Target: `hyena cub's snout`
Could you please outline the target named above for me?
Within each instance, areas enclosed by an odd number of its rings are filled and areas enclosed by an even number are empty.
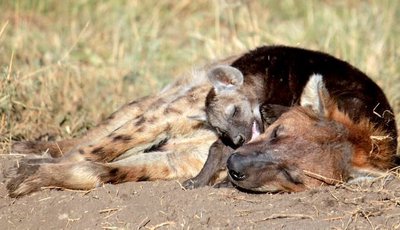
[[[261,118],[253,117],[250,122],[243,127],[246,131],[243,133],[246,133],[244,143],[247,143],[252,141],[257,138],[260,134],[264,132],[264,126],[262,121]]]
[[[245,140],[245,136],[242,134],[238,134],[237,136],[232,139],[234,140],[232,140],[234,145],[238,147],[244,144]]]
[[[218,134],[221,138],[225,145],[232,147],[234,150],[242,146],[246,143],[250,142],[259,136],[264,131],[262,122],[254,118],[247,122],[238,123],[234,124],[227,124],[228,127],[226,131],[222,131],[220,128],[216,128]]]
[[[243,128],[243,132],[238,135],[234,140],[234,143],[239,147],[246,143],[250,142],[256,139],[260,134],[264,132],[264,129],[263,124],[261,120],[256,118],[252,118],[250,122],[244,125],[243,124],[242,130]]]
[[[243,127],[239,127],[238,129],[233,128],[230,133],[228,138],[232,140],[231,141],[233,144],[232,148],[233,147],[235,147],[235,149],[241,146],[245,143],[246,143],[250,140],[252,136],[252,132],[244,125]]]
[[[234,149],[238,148],[249,141],[250,140],[252,135],[251,130],[246,127],[248,125],[234,125],[228,123],[224,125],[218,124],[219,127],[214,126],[217,133],[225,145],[229,146]],[[212,123],[211,126],[213,126]]]

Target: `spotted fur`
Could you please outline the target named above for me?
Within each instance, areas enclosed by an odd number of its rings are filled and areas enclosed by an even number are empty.
[[[211,64],[194,70],[165,88],[159,93],[155,95],[141,98],[125,105],[96,127],[83,136],[75,139],[56,142],[45,142],[25,141],[13,143],[12,153],[36,154],[40,157],[28,157],[20,161],[18,166],[6,172],[9,178],[7,188],[11,197],[17,197],[37,191],[44,187],[56,187],[72,189],[91,189],[106,183],[120,183],[130,181],[142,181],[147,180],[187,178],[195,176],[203,166],[207,156],[209,147],[217,138],[216,134],[209,128],[208,124],[190,118],[204,111],[204,100],[211,87],[207,80],[206,71],[216,64]],[[233,58],[216,63],[231,63]],[[40,156],[45,152],[52,157]]]

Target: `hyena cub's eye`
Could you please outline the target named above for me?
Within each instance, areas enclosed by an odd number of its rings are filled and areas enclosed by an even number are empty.
[[[239,114],[240,110],[241,109],[237,106],[233,105],[230,105],[226,108],[225,113],[226,116],[228,120],[229,119],[233,118]]]

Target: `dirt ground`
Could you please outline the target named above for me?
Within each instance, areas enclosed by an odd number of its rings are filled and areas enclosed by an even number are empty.
[[[263,229],[268,228],[277,229],[400,229],[400,180],[398,175],[394,174],[371,183],[360,185],[343,185],[335,187],[323,187],[319,189],[293,194],[248,194],[232,188],[219,189],[208,187],[187,191],[181,188],[179,181],[164,181],[128,183],[117,185],[106,185],[91,191],[63,191],[47,189],[18,199],[12,199],[7,196],[3,174],[0,179],[0,229]],[[2,171],[16,162],[16,156],[1,155],[1,166]]]
[[[7,229],[400,229],[400,175],[393,175],[362,186],[348,185],[322,188],[294,194],[249,194],[233,189],[217,189],[209,187],[187,191],[182,190],[179,182],[185,180],[129,183],[103,186],[91,191],[64,191],[48,189],[17,199],[8,198],[6,190],[6,182],[1,172],[17,162],[17,157],[1,150],[8,149],[10,138],[29,140],[55,133],[59,138],[70,138],[81,134],[125,103],[141,96],[150,95],[194,66],[250,50],[262,45],[282,44],[323,51],[347,61],[369,75],[384,91],[394,109],[400,128],[400,1],[349,0],[345,1],[304,1],[282,0],[247,1],[241,0],[183,1],[136,0],[126,1],[96,1],[80,0],[68,1],[46,0],[36,1],[14,0],[0,2],[0,106],[0,230]]]

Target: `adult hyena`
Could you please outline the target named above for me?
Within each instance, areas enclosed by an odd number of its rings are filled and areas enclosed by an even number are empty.
[[[326,185],[333,185],[339,183],[361,181],[384,175],[390,169],[396,166],[395,162],[398,161],[398,157],[391,147],[391,140],[387,132],[373,124],[365,117],[355,121],[344,112],[339,110],[335,99],[330,96],[322,80],[322,76],[317,74],[311,77],[305,88],[300,101],[301,106],[296,106],[291,108],[281,116],[258,137],[236,150],[228,159],[227,164],[231,181],[237,186],[243,189],[260,192],[295,192]]]
[[[397,146],[397,130],[393,112],[382,90],[366,75],[348,63],[325,53],[284,46],[264,46],[244,54],[230,65],[221,65],[210,70],[209,75],[213,88],[206,97],[206,114],[199,119],[207,120],[211,126],[215,128],[220,137],[218,141],[215,142],[204,167],[198,176],[184,183],[184,187],[191,188],[206,185],[216,172],[225,167],[228,155],[223,155],[227,152],[222,150],[226,145],[236,148],[249,141],[256,136],[263,132],[264,128],[277,119],[289,107],[298,105],[305,85],[313,74],[320,74],[328,92],[337,104],[339,109],[349,115],[352,120],[357,121],[362,118],[367,118],[372,124],[385,131],[388,135],[390,149],[395,153]]]
[[[105,183],[120,183],[128,181],[138,181],[162,179],[188,178],[196,175],[204,165],[210,145],[217,140],[217,136],[207,124],[190,118],[204,111],[204,104],[205,98],[211,87],[207,78],[207,71],[217,64],[230,64],[235,57],[194,70],[165,88],[158,94],[142,98],[126,105],[114,113],[107,119],[82,137],[70,140],[55,142],[47,142],[25,141],[13,143],[12,152],[27,154],[47,154],[39,157],[22,159],[16,167],[6,172],[6,176],[10,178],[7,187],[10,197],[18,197],[39,190],[44,187],[56,187],[74,189],[90,189]]]

